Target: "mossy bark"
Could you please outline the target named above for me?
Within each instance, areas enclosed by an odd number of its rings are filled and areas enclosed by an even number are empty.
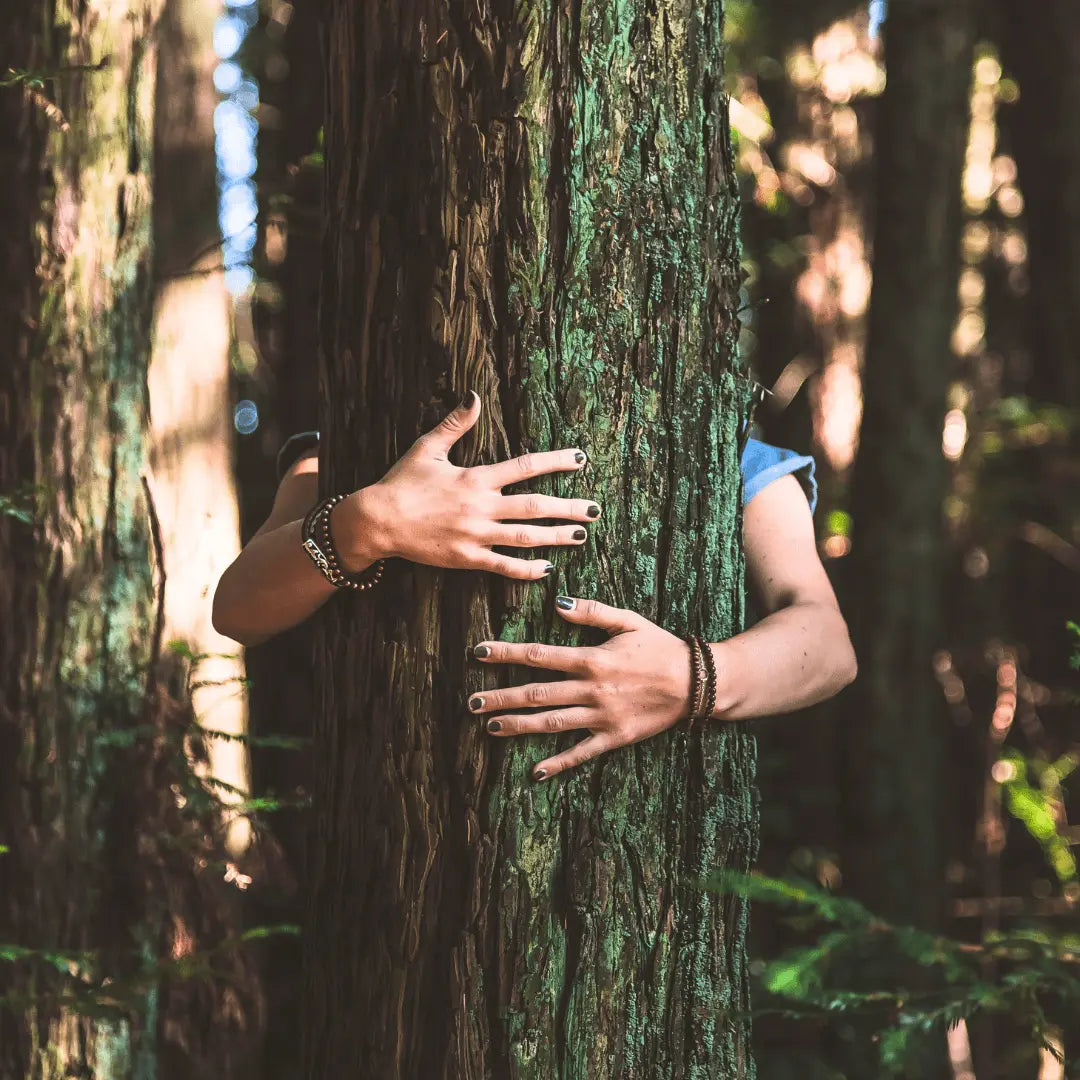
[[[155,61],[151,31],[155,10],[151,4],[58,6],[26,2],[4,5],[0,33],[12,66],[40,72],[104,62],[99,71],[62,71],[40,90],[0,89],[2,149],[6,187],[0,229],[6,251],[0,267],[5,361],[0,368],[0,492],[21,502],[33,526],[10,514],[0,515],[0,701],[0,816],[7,853],[0,857],[0,941],[63,953],[151,947],[138,928],[132,941],[123,925],[133,902],[131,873],[117,863],[127,852],[130,789],[115,772],[126,755],[110,745],[110,736],[140,723],[154,622],[154,595],[149,518],[140,471],[144,462],[145,382],[152,291],[150,189]],[[56,982],[32,962],[0,972],[11,1005],[0,1021],[0,1075],[9,1076],[151,1076],[155,1054],[155,996],[144,997],[141,1015],[94,1021],[60,1000]],[[101,974],[87,961],[87,977]]]
[[[468,647],[483,638],[580,642],[552,612],[556,591],[632,608],[679,634],[694,629],[717,641],[737,631],[743,614],[738,432],[747,395],[734,359],[738,281],[737,201],[722,80],[722,4],[671,0],[381,3],[337,0],[328,6],[327,228],[322,306],[322,482],[327,492],[371,482],[471,387],[483,398],[483,418],[456,455],[466,465],[533,450],[581,445],[591,458],[583,475],[545,479],[537,489],[599,498],[605,509],[583,550],[555,553],[552,579],[534,585],[395,562],[377,590],[338,598],[319,613],[315,807],[306,982],[306,1075],[473,1078],[750,1077],[744,902],[704,890],[695,878],[722,867],[747,868],[755,852],[754,741],[742,728],[715,723],[698,735],[676,729],[536,786],[528,766],[569,741],[554,737],[494,742],[463,707],[469,692],[536,676],[521,669],[502,676],[469,661]]]
[[[206,831],[211,815],[182,814],[177,797],[191,778],[181,741],[191,715],[169,694],[159,665],[164,574],[146,471],[148,455],[147,377],[154,292],[152,194],[157,3],[56,3],[15,0],[0,9],[0,39],[12,68],[48,73],[44,83],[0,87],[0,159],[6,183],[0,209],[0,556],[0,864],[0,1078],[14,1080],[78,1076],[112,1080],[210,1075],[232,1077],[257,1024],[248,971],[234,952],[213,961],[230,981],[169,979],[205,945],[217,943],[239,925],[217,868],[207,869],[220,852]]]

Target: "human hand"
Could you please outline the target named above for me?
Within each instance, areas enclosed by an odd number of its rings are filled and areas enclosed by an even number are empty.
[[[545,577],[554,568],[547,559],[525,559],[494,553],[492,546],[529,548],[582,545],[588,535],[581,525],[544,526],[509,523],[538,519],[564,519],[570,522],[591,522],[600,515],[600,507],[590,500],[561,498],[539,494],[502,495],[501,488],[552,472],[579,471],[586,463],[586,455],[576,448],[528,454],[492,465],[461,468],[449,462],[449,450],[479,420],[480,398],[470,390],[464,402],[431,431],[417,439],[380,481],[349,496],[333,519],[335,531],[343,521],[342,538],[334,536],[347,572],[351,563],[367,564],[381,557],[396,556],[433,566],[491,571],[514,579],[533,580]]]
[[[487,731],[501,737],[585,728],[592,734],[564,752],[540,762],[533,770],[533,778],[540,780],[582,763],[610,749],[631,744],[670,728],[689,712],[690,680],[689,646],[683,640],[630,610],[612,607],[590,599],[579,600],[559,596],[556,603],[559,614],[568,621],[602,628],[612,636],[600,646],[553,646],[537,643],[482,642],[473,648],[474,656],[486,663],[513,663],[568,673],[569,680],[542,682],[474,694],[469,701],[470,711],[480,714],[511,710],[487,721]],[[551,706],[533,714],[514,714],[515,708]]]

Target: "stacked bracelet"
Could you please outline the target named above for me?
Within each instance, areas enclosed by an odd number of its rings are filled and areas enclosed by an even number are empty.
[[[326,498],[315,505],[305,517],[302,527],[303,548],[326,579],[337,587],[358,590],[370,589],[380,581],[386,560],[379,559],[358,573],[349,575],[342,571],[340,557],[333,543],[330,531],[330,517],[333,507],[346,498],[348,494],[340,494]]]
[[[708,720],[715,708],[717,676],[714,658],[707,642],[697,635],[689,635],[686,639],[690,652],[691,676],[691,684],[689,706],[688,729],[692,731],[696,722]]]

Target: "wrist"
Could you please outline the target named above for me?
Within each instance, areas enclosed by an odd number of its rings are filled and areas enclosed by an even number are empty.
[[[731,677],[730,650],[728,640],[716,643],[707,643],[705,647],[711,651],[715,665],[716,677],[715,697],[710,715],[710,719],[725,719],[735,702]]]
[[[342,560],[342,568],[348,573],[356,573],[378,560],[393,556],[393,548],[383,509],[383,502],[377,490],[377,484],[354,492],[346,499],[332,509],[330,523],[335,545]]]

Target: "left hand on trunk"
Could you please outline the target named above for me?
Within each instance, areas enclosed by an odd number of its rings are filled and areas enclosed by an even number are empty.
[[[474,655],[486,663],[512,663],[567,673],[570,678],[486,691],[471,696],[468,707],[476,714],[502,713],[487,722],[487,731],[499,736],[557,732],[574,729],[588,730],[590,735],[565,752],[539,762],[532,772],[535,779],[550,777],[605,752],[660,733],[688,714],[690,685],[689,647],[683,640],[630,610],[612,607],[590,599],[576,600],[559,596],[556,609],[567,621],[602,628],[612,636],[600,646],[554,646],[538,643],[481,642],[474,649]],[[544,711],[521,715],[512,710],[539,707]]]

